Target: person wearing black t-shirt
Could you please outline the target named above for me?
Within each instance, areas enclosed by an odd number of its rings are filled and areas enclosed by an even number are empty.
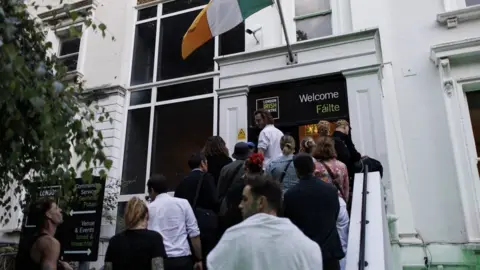
[[[164,270],[164,259],[166,255],[162,237],[158,232],[147,230],[148,216],[148,209],[144,202],[138,198],[134,197],[128,201],[125,213],[125,224],[127,229],[111,238],[106,253],[104,270]]]

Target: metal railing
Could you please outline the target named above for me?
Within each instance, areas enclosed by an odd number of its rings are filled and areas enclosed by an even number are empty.
[[[359,256],[358,269],[360,270],[364,270],[367,265],[368,267],[368,263],[365,259],[366,229],[366,225],[368,224],[368,220],[366,219],[367,213],[367,198],[368,190],[367,192],[368,182],[368,176],[369,170],[368,165],[365,165],[363,177],[362,198],[361,219],[359,251]]]

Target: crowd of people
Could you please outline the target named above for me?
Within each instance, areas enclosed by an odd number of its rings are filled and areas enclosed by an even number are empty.
[[[349,135],[350,127],[347,121],[342,120],[335,122],[335,131],[330,133],[331,123],[327,121],[318,122],[318,138],[305,137],[300,143],[298,154],[295,139],[276,128],[272,116],[265,110],[255,111],[255,123],[261,130],[257,144],[242,142],[236,143],[231,159],[224,140],[218,136],[210,137],[202,150],[189,156],[188,165],[191,170],[177,186],[173,196],[169,193],[168,180],[162,175],[152,175],[147,182],[148,202],[135,197],[128,201],[125,211],[125,230],[111,238],[105,255],[104,270],[143,269],[189,270],[193,269],[226,270],[292,270],[345,269],[345,258],[348,244],[349,214],[355,165],[362,157],[355,149]],[[49,237],[49,231],[45,231],[36,241],[29,257],[34,269],[55,269],[52,261],[48,263],[51,268],[42,268],[45,262],[37,254],[35,248]],[[53,227],[59,223],[49,216],[53,210],[44,206],[45,218],[42,227]]]

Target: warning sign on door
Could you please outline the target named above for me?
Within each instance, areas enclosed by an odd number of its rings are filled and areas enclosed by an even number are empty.
[[[237,140],[246,140],[246,134],[244,129],[239,129],[237,137]]]

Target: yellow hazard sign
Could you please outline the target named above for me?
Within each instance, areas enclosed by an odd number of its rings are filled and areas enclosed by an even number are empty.
[[[237,140],[245,140],[246,138],[246,134],[244,129],[239,129],[237,137]]]

